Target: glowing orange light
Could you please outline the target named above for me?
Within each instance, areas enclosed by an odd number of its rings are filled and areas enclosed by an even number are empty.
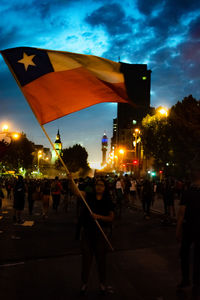
[[[20,135],[18,133],[14,133],[12,136],[14,140],[15,139],[16,140],[20,138]]]
[[[165,116],[167,117],[168,115],[168,109],[163,107],[159,109],[158,112],[160,115]]]
[[[120,149],[119,152],[120,154],[124,154],[126,152],[122,149]]]
[[[5,123],[2,127],[2,131],[7,132],[9,128],[10,127],[6,124]]]

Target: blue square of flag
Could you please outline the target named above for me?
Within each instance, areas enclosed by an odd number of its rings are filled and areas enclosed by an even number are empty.
[[[10,65],[14,72],[21,86],[24,86],[29,83],[44,75],[54,71],[47,53],[45,50],[41,50],[36,48],[22,47],[18,47],[20,48],[14,48],[1,51],[4,57]]]

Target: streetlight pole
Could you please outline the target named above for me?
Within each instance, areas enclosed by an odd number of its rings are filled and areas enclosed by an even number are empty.
[[[123,170],[123,163],[125,150],[124,149],[120,149],[119,152],[120,155],[121,153],[121,161],[120,162],[122,167],[121,168],[122,172]]]
[[[137,146],[138,140],[138,135],[140,134],[140,130],[137,128],[133,131],[135,131],[135,157],[137,161],[137,165],[136,168],[137,172],[136,172],[138,176],[140,175],[139,172],[139,162],[140,158],[139,151],[140,149],[138,144]]]
[[[40,149],[38,152],[38,173],[39,175],[40,171],[39,165],[40,159],[42,156],[42,151]]]

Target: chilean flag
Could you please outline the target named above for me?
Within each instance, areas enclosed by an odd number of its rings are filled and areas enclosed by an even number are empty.
[[[78,54],[67,52],[47,50],[27,47],[19,47],[1,51],[2,55],[33,111],[40,124],[42,125],[66,115],[96,104],[104,102],[109,102],[132,103],[128,95],[125,70],[127,64],[119,63],[100,57],[89,55]]]

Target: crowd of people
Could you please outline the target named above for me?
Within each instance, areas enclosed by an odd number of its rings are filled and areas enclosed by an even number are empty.
[[[122,216],[123,207],[133,207],[140,203],[142,204],[145,219],[150,219],[150,209],[153,207],[155,200],[162,202],[163,211],[163,215],[174,221],[176,220],[176,215],[174,203],[175,199],[180,199],[183,191],[188,189],[190,183],[170,178],[159,181],[153,181],[149,179],[137,179],[126,174],[123,176],[111,175],[97,176],[93,178],[88,177],[84,179],[83,178],[75,179],[76,184],[80,190],[92,193],[94,190],[95,181],[100,178],[104,180],[106,183],[109,194],[115,206],[115,213],[116,217],[121,218]],[[4,197],[3,190],[6,191],[8,200],[13,202],[14,214],[13,219],[15,222],[22,223],[22,215],[25,205],[25,199],[27,199],[29,214],[32,215],[36,201],[40,201],[42,204],[42,214],[44,219],[48,217],[49,207],[52,202],[52,209],[57,213],[62,199],[64,210],[67,212],[70,200],[73,195],[69,186],[69,179],[60,179],[56,176],[55,179],[25,179],[21,176],[18,176],[18,179],[13,178],[9,179],[2,179],[0,182],[0,211],[2,206],[2,202]]]
[[[200,176],[198,172],[192,183],[187,181],[177,180],[170,178],[166,178],[163,180],[137,179],[126,174],[123,176],[111,175],[97,176],[93,178],[80,178],[73,181],[71,175],[66,179],[59,180],[59,178],[38,180],[32,179],[23,179],[22,175],[15,179],[5,179],[0,181],[0,211],[2,207],[2,201],[5,196],[3,190],[7,192],[7,199],[13,202],[13,221],[19,224],[23,223],[22,215],[25,205],[25,199],[27,199],[29,215],[33,215],[35,202],[39,200],[42,204],[42,215],[44,219],[48,218],[51,200],[53,212],[58,213],[60,205],[62,199],[64,209],[67,213],[70,199],[73,197],[75,203],[77,219],[77,224],[76,237],[81,240],[82,258],[82,280],[81,293],[85,295],[93,255],[96,259],[99,276],[101,293],[105,293],[107,244],[101,233],[95,225],[91,223],[92,219],[99,222],[107,236],[111,234],[113,217],[121,219],[123,216],[123,211],[124,207],[133,208],[140,203],[144,213],[144,220],[150,219],[151,206],[153,206],[155,201],[162,201],[163,213],[164,216],[163,221],[170,220],[177,224],[177,239],[182,242],[181,249],[181,255],[182,281],[179,287],[184,287],[189,285],[189,256],[191,244],[195,242],[195,265],[193,279],[195,285],[199,285],[200,275],[200,244],[199,237],[200,237],[198,216],[200,207],[198,202],[200,194]],[[174,203],[175,199],[179,199],[181,206],[177,218]],[[83,196],[91,209],[92,213],[89,213],[80,196]],[[189,201],[192,196],[193,201],[191,205]]]

